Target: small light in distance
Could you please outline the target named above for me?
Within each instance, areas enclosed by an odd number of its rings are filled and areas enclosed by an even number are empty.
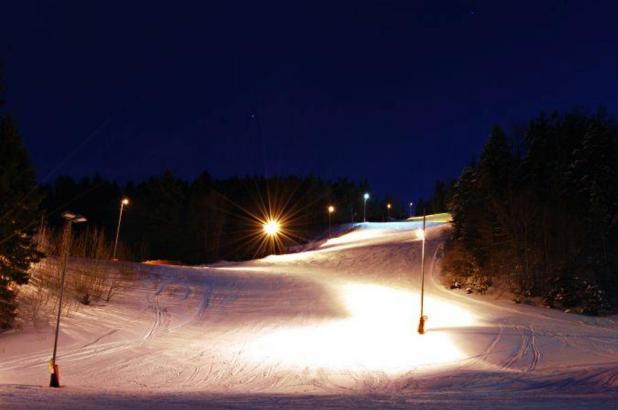
[[[328,211],[330,214],[334,213],[335,209],[336,208],[332,205],[328,206]]]
[[[365,193],[364,195],[364,199],[367,200],[368,200],[370,196],[369,193]]]
[[[280,224],[277,220],[271,219],[270,219],[263,224],[263,229],[265,234],[269,236],[275,236],[279,233],[280,229]]]
[[[123,198],[122,201],[122,205],[126,205],[125,206],[129,205],[129,199],[127,198]]]
[[[387,206],[388,209],[392,209],[390,208],[392,207],[390,203],[388,203]]]

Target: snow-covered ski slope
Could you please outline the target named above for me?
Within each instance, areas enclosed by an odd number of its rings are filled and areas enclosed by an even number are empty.
[[[356,229],[304,252],[273,256],[249,262],[202,267],[143,266],[150,272],[106,306],[85,308],[63,320],[59,348],[62,389],[49,389],[47,363],[50,357],[53,338],[52,329],[18,331],[0,335],[0,408],[277,408],[412,408],[618,408],[618,318],[592,318],[449,291],[438,284],[441,249],[448,226],[437,222],[429,225],[426,253],[426,294],[427,334],[418,336],[421,243],[414,234],[421,222],[361,224]]]

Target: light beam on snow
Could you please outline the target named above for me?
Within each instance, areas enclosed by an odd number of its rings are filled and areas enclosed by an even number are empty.
[[[468,326],[474,324],[474,318],[467,311],[445,301],[431,298],[426,298],[426,310],[429,315],[426,335],[418,335],[415,327],[418,316],[418,295],[407,291],[377,285],[352,283],[340,285],[337,289],[343,304],[350,314],[346,318],[316,321],[307,325],[278,330],[259,338],[248,346],[250,357],[257,362],[270,361],[294,368],[325,368],[334,370],[367,371],[382,371],[392,374],[402,373],[422,366],[444,365],[458,361],[464,357],[463,353],[452,341],[447,331],[439,328]]]
[[[321,245],[320,249],[327,252],[339,251],[355,247],[369,245],[374,245],[391,242],[395,238],[403,243],[421,240],[414,229],[420,227],[420,222],[397,222],[389,223],[387,228],[384,223],[364,223],[361,229],[356,229],[352,231],[330,239]]]
[[[417,238],[420,240],[423,240],[425,237],[425,231],[423,229],[419,228],[420,229],[416,229],[415,233]]]
[[[327,242],[328,245],[336,245],[354,243],[361,241],[367,241],[385,237],[388,232],[386,229],[365,229],[363,230],[356,230],[336,238],[329,239]]]

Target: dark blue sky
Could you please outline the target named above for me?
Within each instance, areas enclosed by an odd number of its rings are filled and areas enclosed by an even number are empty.
[[[618,1],[377,1],[373,2],[161,1],[0,1],[0,56],[5,62],[8,87],[8,108],[15,114],[41,179],[50,174],[91,175],[95,173],[120,180],[141,179],[169,168],[182,177],[192,178],[205,169],[217,177],[248,174],[290,174],[315,174],[325,177],[367,178],[376,193],[395,193],[403,200],[429,193],[436,179],[458,175],[462,167],[479,152],[493,124],[503,124],[507,129],[545,110],[606,107],[614,115],[618,109]],[[261,139],[255,114],[262,128]]]

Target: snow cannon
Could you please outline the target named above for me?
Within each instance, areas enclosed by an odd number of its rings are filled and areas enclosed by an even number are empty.
[[[50,385],[48,386],[58,388],[60,387],[59,378],[59,369],[57,364],[55,364],[53,360],[49,360],[49,367],[51,375],[50,380]]]
[[[427,321],[428,317],[427,315],[424,315],[420,317],[418,328],[418,333],[422,335],[423,334],[425,333],[425,322]]]

